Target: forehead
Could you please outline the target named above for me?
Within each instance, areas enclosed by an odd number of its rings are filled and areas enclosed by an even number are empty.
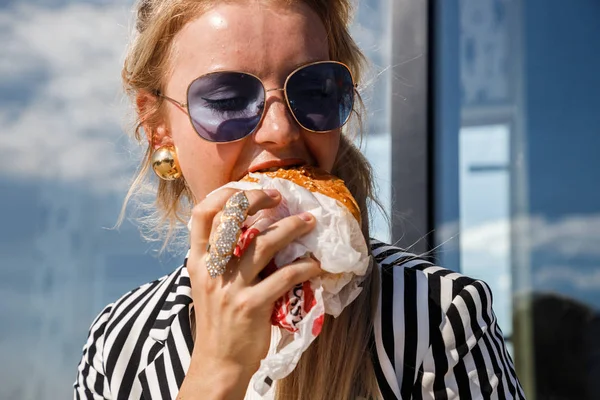
[[[278,5],[268,6],[256,1],[220,4],[214,7],[186,25],[176,36],[173,43],[173,53],[171,61],[171,73],[173,79],[190,81],[202,74],[219,70],[233,70],[253,73],[262,79],[277,78],[286,75],[298,66],[309,62],[328,59],[327,35],[323,24],[315,12],[301,2],[296,2],[292,5]]]

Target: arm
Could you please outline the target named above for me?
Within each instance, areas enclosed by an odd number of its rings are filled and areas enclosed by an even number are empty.
[[[462,398],[485,399],[489,398],[510,399],[525,399],[524,394],[516,375],[512,360],[506,349],[502,333],[497,324],[497,320],[492,308],[492,295],[489,286],[481,281],[474,281],[463,287],[445,312],[440,329],[445,349],[445,354],[434,354],[434,360],[445,357],[445,362],[439,363],[447,366],[445,375],[435,377],[434,389],[440,389],[442,383],[449,398]]]
[[[194,208],[192,219],[191,248],[186,265],[190,278],[196,325],[194,347],[189,369],[182,384],[177,399],[193,400],[242,399],[253,375],[268,352],[271,336],[271,319],[274,303],[294,286],[321,274],[319,263],[311,258],[304,258],[289,264],[260,281],[259,274],[276,253],[296,238],[309,232],[315,225],[315,218],[309,214],[284,218],[257,234],[243,253],[231,260],[223,274],[212,279],[207,271],[206,254],[212,231],[219,225],[221,211],[228,200],[236,191],[232,189],[224,189],[207,198]],[[248,214],[252,215],[262,209],[275,207],[281,199],[279,193],[251,190],[246,192],[249,203]]]
[[[188,372],[176,400],[183,400],[200,398],[207,399],[243,399],[245,395],[249,382],[256,369],[258,369],[258,365],[252,366],[245,368],[239,365],[232,363],[226,365],[218,360],[208,361],[204,358],[202,353],[194,351]]]
[[[93,322],[90,328],[87,341],[83,348],[83,354],[78,367],[78,371],[76,380],[74,384],[74,399],[98,399],[102,400],[111,398],[110,394],[108,381],[104,374],[102,354],[104,339],[104,333],[112,308],[112,303],[104,309]]]

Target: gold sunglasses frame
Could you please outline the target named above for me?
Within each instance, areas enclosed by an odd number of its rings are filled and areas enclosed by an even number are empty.
[[[346,125],[354,111],[354,107],[357,95],[357,88],[358,86],[350,69],[346,64],[336,61],[316,61],[298,67],[291,72],[286,78],[283,88],[278,88],[266,89],[263,81],[257,76],[247,72],[232,70],[223,70],[210,72],[202,75],[192,80],[188,86],[186,92],[186,99],[189,99],[189,92],[193,83],[200,79],[213,74],[226,72],[229,73],[239,73],[254,77],[260,82],[263,89],[265,103],[267,99],[267,93],[275,91],[279,91],[283,92],[288,109],[290,113],[298,125],[307,131],[314,133],[327,133],[341,128]],[[337,128],[326,131],[317,131],[307,128],[302,124],[298,120],[292,109],[290,102],[287,95],[287,86],[291,77],[299,71],[307,67],[321,64],[337,64],[342,66],[347,70],[350,75],[353,87],[352,108],[345,121]],[[200,138],[211,143],[232,143],[243,140],[255,133],[258,128],[261,124],[264,118],[266,111],[266,107],[263,108],[260,119],[255,128],[242,138],[229,141],[222,142],[210,140],[202,136],[196,129],[189,110],[189,103],[183,103],[161,93],[160,90],[156,90],[153,94],[158,97],[167,100],[177,106],[188,115],[190,123]]]

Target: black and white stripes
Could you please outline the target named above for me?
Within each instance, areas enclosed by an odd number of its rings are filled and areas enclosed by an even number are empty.
[[[524,399],[524,395],[515,373],[512,361],[506,350],[503,338],[492,309],[492,296],[489,288],[485,283],[439,267],[414,255],[373,240],[372,245],[373,254],[380,267],[381,284],[380,303],[375,321],[375,339],[380,387],[385,399]]]
[[[372,338],[373,358],[380,389],[384,399],[525,399],[491,307],[491,292],[485,283],[436,266],[400,249],[373,240],[371,249],[378,264],[382,283]],[[134,290],[104,309],[92,324],[79,367],[74,392],[74,399],[175,399],[189,366],[193,345],[189,315],[191,296],[190,281],[185,264],[171,274]]]

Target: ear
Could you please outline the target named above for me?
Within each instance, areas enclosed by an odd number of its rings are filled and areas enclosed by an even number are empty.
[[[162,116],[154,116],[153,113],[158,113],[157,108],[158,99],[155,95],[146,91],[139,91],[136,97],[136,103],[138,115],[140,116],[142,127],[146,135],[148,143],[153,149],[157,149],[163,146],[174,145],[169,131],[167,127],[166,119]]]

